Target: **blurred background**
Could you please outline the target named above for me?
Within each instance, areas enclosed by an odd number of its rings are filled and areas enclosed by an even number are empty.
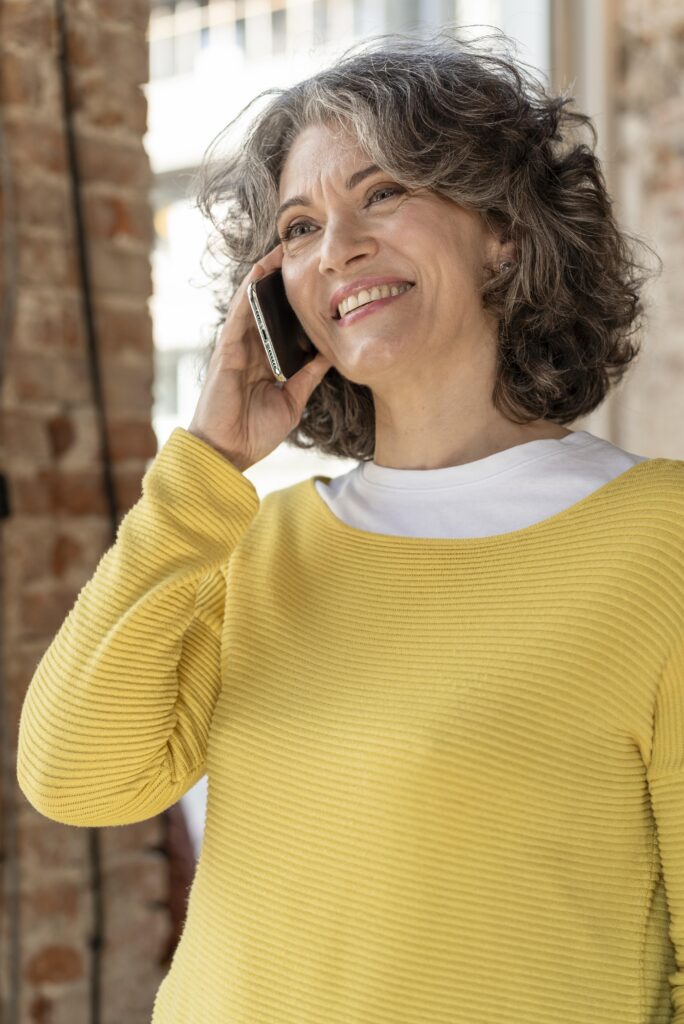
[[[0,928],[0,1021],[135,1024],[149,1020],[153,997],[178,940],[203,831],[206,777],[159,819],[123,828],[83,830],[48,821],[29,807],[15,786],[16,730],[21,703],[35,666],[139,493],[142,475],[175,426],[189,425],[197,401],[203,350],[212,337],[215,316],[210,285],[201,265],[210,228],[193,205],[190,183],[209,143],[252,97],[269,86],[288,86],[330,63],[353,42],[380,32],[414,33],[449,25],[476,36],[496,26],[515,40],[518,55],[551,90],[571,89],[577,108],[591,115],[598,131],[598,151],[620,223],[654,247],[665,267],[644,295],[648,314],[641,355],[622,383],[594,413],[573,423],[638,454],[684,459],[684,292],[678,278],[684,252],[684,4],[680,0],[174,0],[0,0],[0,230],[2,234],[0,348],[0,496],[3,597],[0,630],[0,745],[3,761],[0,831],[3,877]],[[335,477],[353,464],[282,446],[246,472],[261,496],[319,472]]]

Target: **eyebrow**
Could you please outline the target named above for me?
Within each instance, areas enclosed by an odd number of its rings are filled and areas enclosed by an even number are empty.
[[[353,173],[345,183],[347,191],[352,191],[358,184],[371,174],[381,170],[380,166],[376,164],[371,164],[364,168]],[[311,202],[308,197],[301,195],[297,195],[286,200],[277,210],[275,220],[277,222],[283,213],[292,206],[310,206]]]

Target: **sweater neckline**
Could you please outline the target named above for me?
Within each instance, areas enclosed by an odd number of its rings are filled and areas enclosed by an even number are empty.
[[[354,541],[373,542],[386,548],[429,548],[433,550],[467,549],[473,551],[501,548],[523,542],[538,535],[552,532],[568,520],[572,521],[580,513],[595,506],[599,506],[613,496],[613,491],[630,488],[641,475],[653,471],[653,467],[668,460],[662,457],[644,460],[633,465],[569,506],[550,516],[516,530],[480,537],[444,538],[397,535],[367,531],[344,522],[332,510],[315,487],[318,479],[328,484],[332,478],[319,473],[305,480],[307,496],[319,521],[331,531]]]
[[[489,455],[456,465],[432,469],[399,469],[377,465],[373,459],[360,463],[360,472],[365,486],[414,491],[432,491],[446,487],[467,485],[487,480],[530,463],[545,459],[557,458],[563,450],[582,451],[590,447],[598,447],[608,443],[586,431],[573,431],[561,437],[532,439],[495,452]]]

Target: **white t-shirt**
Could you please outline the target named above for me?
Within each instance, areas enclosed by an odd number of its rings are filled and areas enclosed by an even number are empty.
[[[647,457],[630,453],[586,431],[579,430],[557,439],[533,440],[461,465],[427,470],[398,469],[376,465],[374,461],[360,462],[348,472],[330,480],[316,479],[315,486],[334,514],[348,525],[370,532],[436,538],[479,537],[508,532],[526,527],[564,510]]]

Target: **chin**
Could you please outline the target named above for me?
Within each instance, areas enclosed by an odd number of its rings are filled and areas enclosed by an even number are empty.
[[[366,359],[362,358],[356,359],[352,362],[346,361],[333,364],[341,375],[355,384],[372,387],[375,382],[382,379],[386,379],[387,373],[396,367],[396,357],[392,356],[385,359]]]

